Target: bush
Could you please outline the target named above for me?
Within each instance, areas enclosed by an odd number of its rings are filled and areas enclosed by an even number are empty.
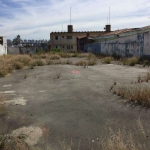
[[[102,62],[106,64],[110,64],[113,59],[112,57],[106,57],[102,59]]]
[[[39,49],[36,50],[36,51],[38,55],[45,53],[43,50]]]
[[[62,51],[58,48],[54,48],[56,49],[51,49],[50,52],[54,54],[59,52]]]
[[[30,56],[26,55],[17,55],[19,56],[15,56],[15,61],[20,62],[27,66],[29,65],[31,60]]]
[[[21,62],[15,62],[13,65],[14,68],[17,69],[22,69],[24,66],[25,65]]]
[[[135,57],[131,57],[133,58],[123,58],[119,60],[123,63],[123,65],[133,66],[139,62],[139,58]]]

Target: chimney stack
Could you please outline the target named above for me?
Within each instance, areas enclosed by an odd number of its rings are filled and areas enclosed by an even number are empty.
[[[106,27],[104,28],[106,32],[111,32],[111,25],[106,25]]]
[[[72,33],[73,31],[73,25],[68,25],[68,33]]]

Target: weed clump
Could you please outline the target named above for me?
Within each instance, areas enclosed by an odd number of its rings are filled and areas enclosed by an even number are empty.
[[[72,55],[68,53],[64,52],[60,52],[62,53],[59,53],[59,56],[62,58],[70,58]]]
[[[97,64],[97,59],[90,59],[87,64],[88,66],[92,66]]]
[[[143,106],[146,107],[150,107],[150,87],[146,86],[142,86],[142,85],[137,87],[136,85],[121,85],[115,89],[116,91],[116,93],[117,95],[127,99],[131,102],[135,103],[133,104],[138,104]]]
[[[104,150],[147,150],[147,149],[150,145],[149,140],[146,135],[147,134],[149,134],[149,130],[145,128],[144,127],[141,122],[139,118],[137,121],[136,129],[137,127],[137,133],[135,134],[134,132],[130,131],[126,132],[123,128],[122,131],[120,128],[118,131],[114,131],[110,128],[108,133],[108,136],[102,139],[101,144],[102,142],[102,146],[101,149]],[[140,143],[141,139],[146,142],[141,142]]]
[[[56,60],[60,59],[60,56],[58,55],[52,55],[51,57],[50,55],[50,60]]]
[[[139,58],[135,57],[131,57],[133,58],[123,58],[119,60],[123,63],[123,65],[133,66],[139,62]]]
[[[110,64],[113,59],[112,57],[104,57],[102,60],[102,62],[106,64]]]
[[[76,61],[75,65],[80,66],[87,66],[87,62],[82,60],[81,60],[77,62]]]
[[[42,60],[38,59],[38,60],[31,61],[33,62],[29,65],[32,66],[43,66],[44,64]]]

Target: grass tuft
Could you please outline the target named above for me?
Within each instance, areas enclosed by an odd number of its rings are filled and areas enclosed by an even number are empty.
[[[146,86],[138,85],[140,86],[133,85],[129,84],[131,85],[126,86],[128,85],[121,85],[115,89],[116,91],[116,93],[117,95],[122,97],[128,99],[128,101],[135,103],[133,104],[138,104],[143,106],[146,107],[150,107],[150,87]]]
[[[51,57],[50,55],[50,60],[59,60],[60,58],[60,56],[58,55],[52,55]]]
[[[139,58],[135,57],[131,57],[133,58],[123,58],[119,60],[123,63],[123,65],[133,66],[139,62]]]
[[[80,66],[87,66],[87,62],[82,60],[81,60],[77,62],[76,61],[75,65]]]
[[[113,59],[112,57],[104,57],[102,60],[102,62],[106,64],[110,64]]]

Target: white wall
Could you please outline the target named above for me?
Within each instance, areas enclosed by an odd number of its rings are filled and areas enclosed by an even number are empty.
[[[3,45],[0,44],[0,55],[7,54],[7,41],[6,37],[3,36]]]

